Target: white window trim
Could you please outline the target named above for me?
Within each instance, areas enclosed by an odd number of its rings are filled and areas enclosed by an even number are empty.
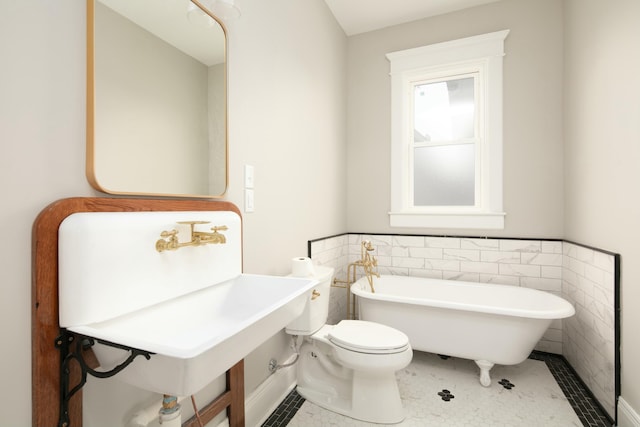
[[[504,50],[504,41],[510,30],[497,32],[400,51],[389,53],[392,96],[391,105],[392,114],[391,121],[391,200],[390,225],[396,227],[471,228],[476,229],[503,229],[505,216],[502,205],[502,74]],[[407,101],[409,83],[415,75],[440,72],[447,73],[457,68],[480,68],[483,79],[481,83],[484,115],[480,124],[484,131],[485,144],[481,148],[482,163],[480,200],[476,207],[413,207],[410,203],[410,180],[408,174],[409,149],[410,105]]]

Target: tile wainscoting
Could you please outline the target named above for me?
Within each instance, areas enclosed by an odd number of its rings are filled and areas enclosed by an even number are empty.
[[[615,404],[619,391],[618,317],[619,255],[561,240],[547,240],[401,235],[357,234],[351,233],[308,241],[308,254],[317,264],[334,267],[336,278],[346,279],[348,264],[360,258],[360,241],[369,239],[376,248],[374,254],[378,261],[378,271],[382,274],[401,275],[492,283],[526,287],[555,293],[570,301],[576,309],[576,315],[569,319],[554,321],[535,349],[564,356],[612,419],[615,419]],[[328,323],[335,323],[346,317],[346,288],[332,288]]]
[[[616,398],[619,394],[619,382],[616,378],[616,373],[619,369],[619,355],[616,350],[620,346],[615,332],[618,331],[619,293],[618,289],[620,256],[568,242],[563,242],[562,296],[573,304],[576,310],[576,315],[563,321],[563,355],[568,361],[611,417],[615,415]]]

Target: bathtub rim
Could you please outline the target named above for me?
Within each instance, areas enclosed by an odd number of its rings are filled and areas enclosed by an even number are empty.
[[[490,289],[499,290],[508,287],[513,288],[526,295],[543,294],[560,307],[547,310],[539,310],[504,307],[495,305],[473,304],[464,302],[446,301],[429,298],[416,298],[404,296],[398,296],[388,293],[370,293],[369,284],[366,277],[360,278],[350,286],[351,292],[358,297],[376,301],[381,301],[463,311],[470,311],[489,314],[538,319],[563,319],[575,315],[575,309],[573,305],[563,298],[550,292],[518,286],[466,281],[462,281],[412,276],[390,275],[380,275],[380,278],[374,277],[374,289],[377,280],[401,278],[414,280],[435,281],[449,286],[470,287],[484,287]]]

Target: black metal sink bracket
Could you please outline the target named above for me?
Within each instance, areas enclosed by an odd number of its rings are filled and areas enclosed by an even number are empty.
[[[97,378],[109,378],[114,376],[120,372],[133,362],[136,357],[142,356],[149,360],[154,353],[125,346],[118,344],[81,335],[70,332],[62,327],[60,335],[55,339],[55,346],[60,352],[60,407],[58,427],[70,427],[70,423],[68,410],[69,402],[73,395],[81,389],[85,384],[87,380],[87,374]],[[95,345],[96,342],[105,345],[128,351],[130,352],[129,356],[121,363],[110,370],[106,371],[97,371],[89,366],[85,360],[83,353]],[[73,360],[80,366],[81,377],[78,383],[72,387],[70,383],[70,374],[71,370],[70,365]],[[71,349],[75,341],[75,350]]]

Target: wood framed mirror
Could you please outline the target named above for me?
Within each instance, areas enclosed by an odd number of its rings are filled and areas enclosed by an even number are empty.
[[[86,169],[88,181],[98,190],[110,194],[216,198],[224,195],[228,182],[226,29],[201,2],[194,0],[87,0],[87,146]]]

